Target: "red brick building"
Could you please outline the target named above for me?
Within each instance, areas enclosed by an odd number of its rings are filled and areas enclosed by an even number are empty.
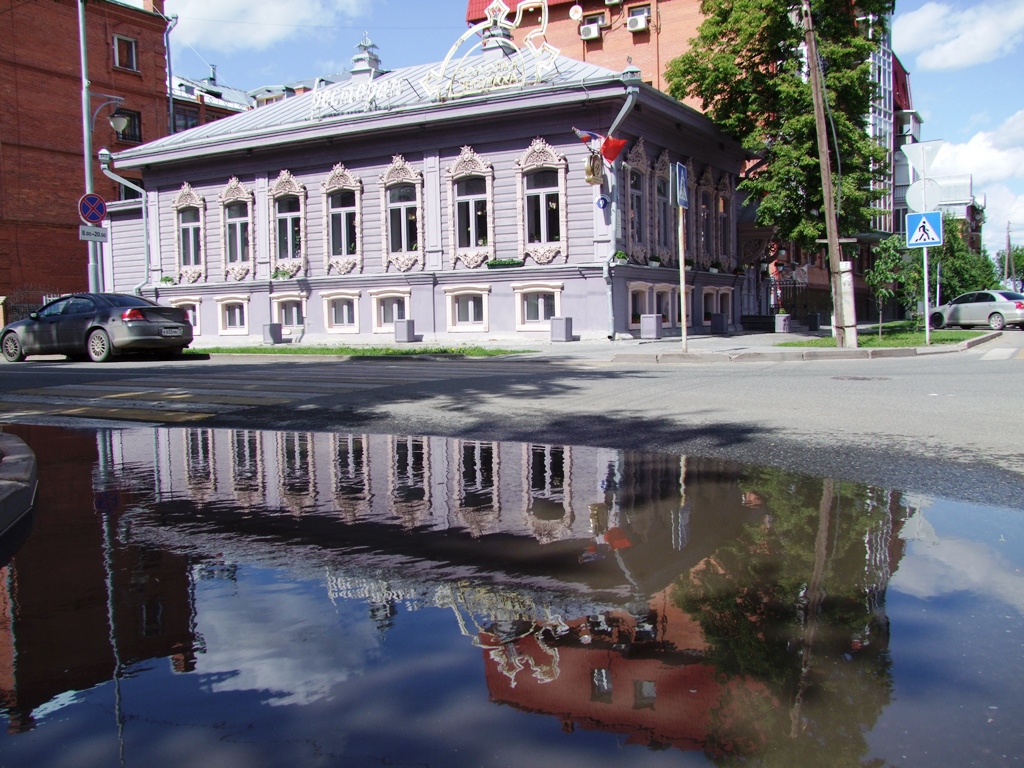
[[[75,0],[0,0],[0,128],[0,295],[9,314],[19,305],[38,305],[44,296],[88,288],[88,244],[79,240],[78,200],[85,190],[84,178],[81,57],[79,39],[79,3]],[[101,174],[95,156],[104,145],[114,151],[167,135],[168,118],[163,0],[144,0],[143,10],[108,0],[91,0],[85,6],[93,136],[92,148],[94,191],[108,201],[119,199],[118,185]],[[107,121],[116,109],[129,118],[128,126],[118,134]]]
[[[689,50],[689,40],[695,36],[702,20],[699,0],[552,0],[548,0],[549,15],[545,38],[565,56],[620,71],[632,60],[632,64],[640,68],[644,81],[663,91],[668,89],[663,73],[668,62]],[[486,10],[492,0],[468,0],[467,22],[476,23],[486,20]],[[540,25],[535,13],[526,16],[528,23],[516,34],[520,39],[536,31]],[[582,11],[581,19],[569,17],[572,6],[579,6]],[[515,13],[519,3],[512,0],[507,3]]]

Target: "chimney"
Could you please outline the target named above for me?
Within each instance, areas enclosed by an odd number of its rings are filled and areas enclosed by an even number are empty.
[[[352,59],[351,77],[350,82],[355,83],[361,83],[370,81],[382,74],[380,63],[380,59],[373,50],[377,48],[370,40],[367,34],[364,34],[364,38],[357,46],[359,52]]]
[[[164,16],[164,0],[143,0],[143,10]]]
[[[217,80],[216,78],[217,74],[217,65],[213,64],[210,64],[210,73],[208,81],[211,85],[217,85]]]

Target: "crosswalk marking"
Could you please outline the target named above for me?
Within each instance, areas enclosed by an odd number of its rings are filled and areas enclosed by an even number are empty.
[[[1002,347],[986,351],[980,358],[985,361],[1015,359],[1024,359],[1024,349]]]

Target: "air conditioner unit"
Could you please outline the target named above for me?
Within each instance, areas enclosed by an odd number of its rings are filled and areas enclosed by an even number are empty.
[[[579,34],[582,40],[586,41],[593,40],[601,39],[601,27],[597,24],[584,24],[579,27]]]
[[[648,29],[649,18],[646,14],[644,15],[632,16],[627,19],[627,29],[631,32],[635,33],[645,31]]]
[[[608,6],[616,6],[621,5],[622,1],[623,0],[605,0],[605,5]]]

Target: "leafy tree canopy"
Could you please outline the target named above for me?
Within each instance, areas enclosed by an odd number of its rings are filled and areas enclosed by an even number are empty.
[[[824,207],[811,89],[804,54],[804,33],[800,18],[801,3],[790,0],[703,0],[700,7],[705,19],[689,51],[668,64],[666,75],[672,96],[699,98],[707,114],[761,160],[739,187],[758,205],[759,224],[778,227],[779,236],[809,247],[825,236]],[[871,55],[886,32],[886,20],[895,0],[860,0],[856,3],[812,0],[811,4],[832,125],[829,140],[833,173],[842,170],[836,185],[840,196],[839,227],[842,236],[869,231],[872,202],[880,197],[870,184],[887,176],[887,150],[867,134],[870,106],[876,92],[871,76]]]

